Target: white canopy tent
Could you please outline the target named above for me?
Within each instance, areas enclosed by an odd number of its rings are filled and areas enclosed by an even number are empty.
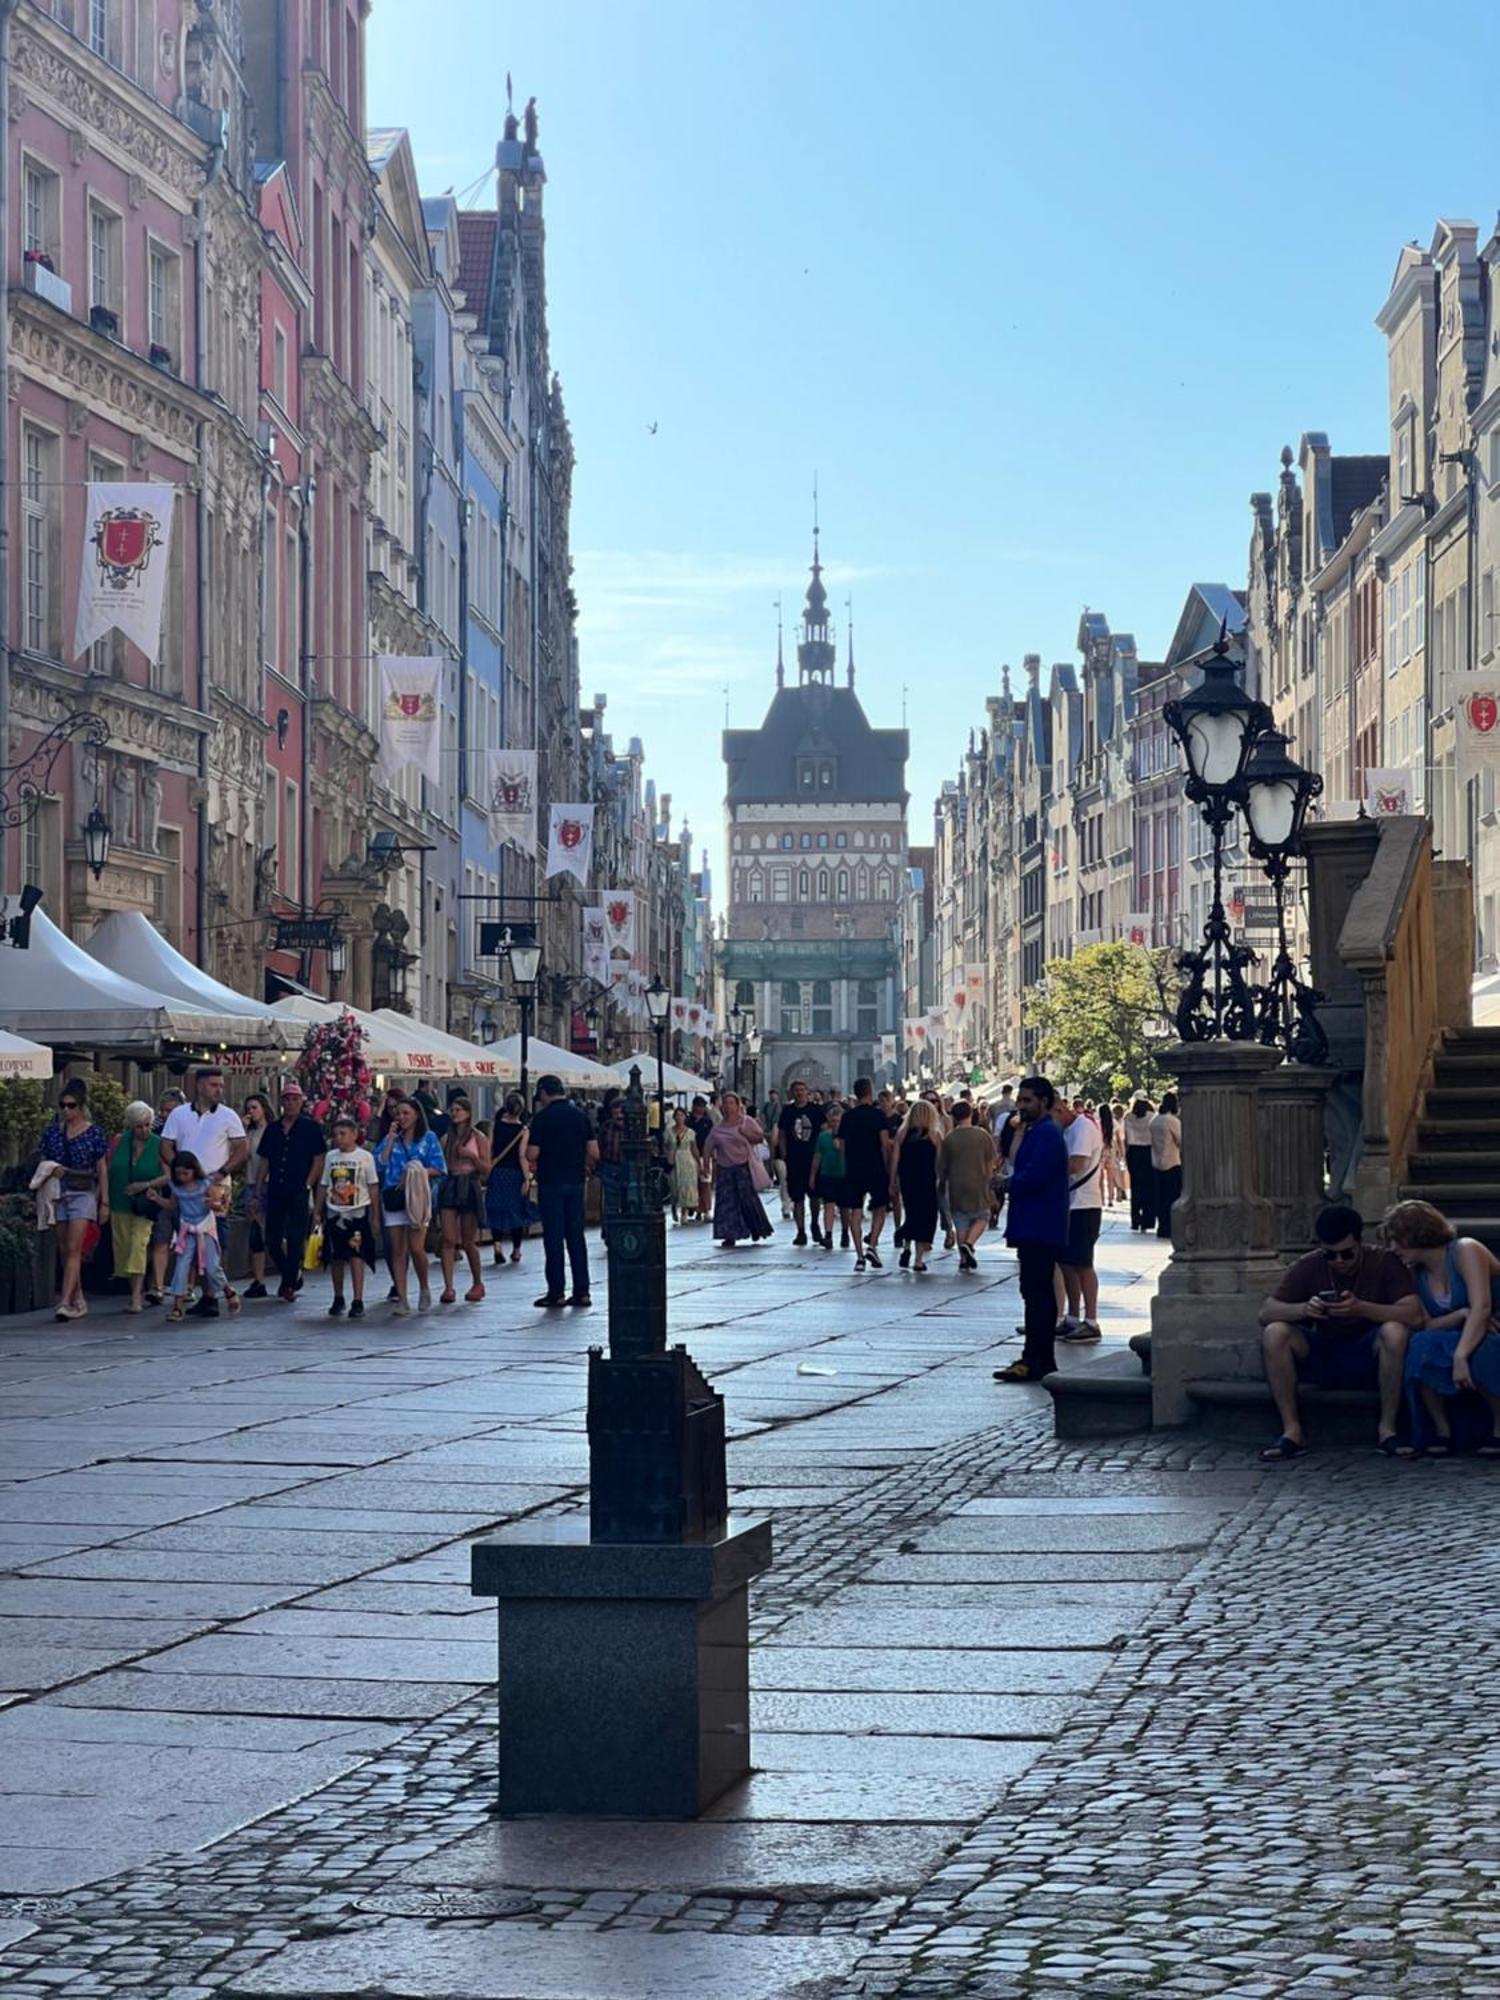
[[[106,917],[83,946],[89,955],[108,969],[172,1000],[262,1025],[263,1033],[252,1039],[262,1045],[283,1046],[290,1038],[270,1007],[219,982],[178,951],[157,931],[141,911],[115,912]]]
[[[670,1062],[664,1062],[662,1069],[663,1085],[667,1095],[677,1096],[709,1095],[714,1087],[710,1082]],[[618,1081],[628,1084],[632,1067],[639,1067],[643,1092],[649,1097],[655,1094],[657,1079],[657,1065],[654,1051],[641,1051],[622,1059],[611,1066]]]
[[[45,1080],[53,1075],[54,1061],[51,1049],[41,1044],[4,1031],[0,1031],[0,1077]]]
[[[380,1009],[372,1013],[304,995],[291,995],[273,1004],[271,1013],[283,1021],[297,1025],[299,1042],[309,1024],[330,1022],[346,1011],[353,1014],[363,1033],[363,1058],[373,1070],[407,1076],[428,1076],[438,1079],[458,1078],[501,1083],[519,1081],[519,1065],[509,1065],[499,1051],[477,1047],[391,1010]]]
[[[536,1038],[528,1038],[526,1060],[529,1084],[533,1087],[541,1075],[555,1073],[573,1089],[600,1090],[618,1087],[622,1079],[614,1070],[585,1056],[578,1055]],[[513,1064],[518,1080],[520,1069],[520,1035],[515,1034],[495,1044],[485,1053],[501,1055]]]
[[[152,1049],[170,1040],[201,1050],[271,1040],[267,1025],[217,1008],[200,1007],[179,996],[166,995],[108,968],[62,932],[39,908],[32,913],[29,949],[0,951],[0,1016],[8,1030],[47,1045],[112,1049]]]

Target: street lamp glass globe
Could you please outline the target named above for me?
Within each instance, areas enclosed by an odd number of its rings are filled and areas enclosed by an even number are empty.
[[[666,1022],[670,1004],[670,992],[657,975],[646,988],[644,996],[650,1021],[654,1026]]]
[[[345,975],[347,968],[347,944],[342,936],[335,935],[328,946],[328,970],[331,978],[340,979]]]
[[[1267,849],[1278,850],[1289,848],[1296,834],[1299,802],[1297,785],[1292,781],[1281,779],[1268,782],[1250,782],[1245,809],[1251,831],[1257,841]]]
[[[539,974],[542,953],[540,945],[533,943],[513,943],[508,946],[507,956],[512,980],[519,990],[528,991],[534,986]]]
[[[1190,717],[1186,734],[1186,752],[1193,775],[1210,789],[1221,790],[1233,784],[1240,772],[1244,757],[1248,710],[1221,708],[1197,712]]]

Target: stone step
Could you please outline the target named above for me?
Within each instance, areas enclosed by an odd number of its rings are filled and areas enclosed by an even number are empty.
[[[1061,1438],[1091,1438],[1121,1436],[1150,1429],[1152,1420],[1152,1385],[1139,1366],[1139,1357],[1127,1348],[1101,1353],[1077,1365],[1046,1375],[1042,1383],[1054,1400],[1054,1434]]]
[[[1500,1254],[1500,1213],[1476,1213],[1472,1204],[1467,1205],[1461,1201],[1449,1204],[1438,1201],[1430,1187],[1408,1185],[1399,1190],[1400,1198],[1428,1201],[1441,1208],[1446,1218],[1460,1236],[1472,1236]],[[1472,1193],[1472,1188],[1460,1192]]]
[[[1408,1171],[1413,1183],[1434,1182],[1500,1184],[1500,1143],[1489,1149],[1448,1147],[1426,1148],[1412,1154],[1408,1162]],[[1500,1133],[1490,1135],[1500,1142]]]
[[[1492,1119],[1496,1113],[1497,1095],[1495,1089],[1465,1086],[1445,1087],[1436,1084],[1427,1093],[1424,1102],[1424,1116],[1432,1120],[1465,1119]]]
[[[1500,1161],[1500,1120],[1493,1117],[1424,1117],[1417,1127],[1418,1149],[1424,1153],[1464,1153],[1472,1151],[1484,1152],[1493,1149],[1496,1158]]]
[[[1444,1050],[1434,1060],[1434,1082],[1440,1087],[1475,1086],[1500,1087],[1500,1051],[1489,1053],[1468,1052],[1454,1053]]]
[[[1446,1210],[1449,1205],[1464,1203],[1468,1212],[1484,1215],[1492,1212],[1500,1220],[1500,1177],[1487,1180],[1462,1178],[1445,1172],[1429,1174],[1413,1172],[1406,1189],[1410,1196],[1430,1202]]]
[[[1148,1333],[1140,1333],[1130,1337],[1128,1343],[1130,1351],[1137,1356],[1143,1374],[1148,1377],[1151,1375],[1152,1336]]]
[[[1186,1388],[1197,1415],[1197,1427],[1209,1435],[1250,1445],[1271,1442],[1281,1429],[1268,1385],[1263,1381],[1209,1379],[1188,1382]],[[1309,1444],[1342,1445],[1374,1445],[1379,1407],[1375,1391],[1323,1390],[1305,1386],[1299,1393],[1299,1408]]]
[[[1490,1026],[1471,1026],[1445,1030],[1444,1045],[1462,1051],[1471,1049],[1488,1050],[1500,1050],[1500,1027]]]

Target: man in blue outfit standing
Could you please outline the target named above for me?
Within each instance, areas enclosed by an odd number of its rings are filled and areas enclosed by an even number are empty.
[[[1051,1114],[1057,1093],[1046,1078],[1035,1076],[1020,1081],[1015,1102],[1021,1133],[1009,1151],[1006,1185],[1006,1241],[1016,1250],[1019,1282],[1024,1309],[1024,1343],[1021,1359],[995,1372],[995,1380],[1007,1383],[1036,1383],[1055,1368],[1054,1338],[1057,1319],[1055,1275],[1069,1232],[1069,1169],[1066,1139]]]

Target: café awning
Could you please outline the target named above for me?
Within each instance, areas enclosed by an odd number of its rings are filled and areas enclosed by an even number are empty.
[[[610,1066],[619,1082],[628,1085],[632,1068],[640,1068],[642,1089],[647,1097],[654,1096],[657,1079],[657,1066],[654,1051],[642,1051],[624,1058]],[[707,1097],[715,1086],[708,1081],[670,1062],[663,1062],[662,1071],[664,1090],[671,1095],[700,1095]]]
[[[31,914],[29,948],[0,951],[0,1016],[9,1031],[47,1045],[98,1050],[154,1050],[169,1042],[202,1051],[264,1043],[273,1037],[266,1023],[164,993],[110,969],[67,936],[40,908]]]
[[[519,1080],[519,1065],[509,1065],[497,1050],[480,1048],[386,1008],[368,1012],[294,993],[274,1003],[269,1011],[281,1021],[298,1024],[300,1040],[309,1024],[330,1022],[346,1011],[352,1014],[362,1030],[364,1060],[373,1070],[403,1076],[507,1083]]]
[[[45,1080],[53,1076],[54,1060],[52,1050],[44,1045],[5,1031],[0,1031],[0,1077]]]
[[[528,1037],[526,1060],[529,1085],[534,1087],[538,1079],[549,1072],[557,1074],[571,1089],[602,1090],[620,1086],[621,1078],[615,1071],[585,1056],[574,1054],[542,1040]],[[484,1052],[501,1054],[513,1064],[518,1078],[520,1065],[520,1035],[516,1034],[503,1039]]]
[[[271,1008],[261,1001],[242,994],[211,976],[172,946],[140,911],[116,911],[105,917],[83,947],[88,954],[110,970],[170,999],[210,1012],[261,1024],[262,1032],[251,1039],[256,1045],[279,1045],[288,1039]]]

